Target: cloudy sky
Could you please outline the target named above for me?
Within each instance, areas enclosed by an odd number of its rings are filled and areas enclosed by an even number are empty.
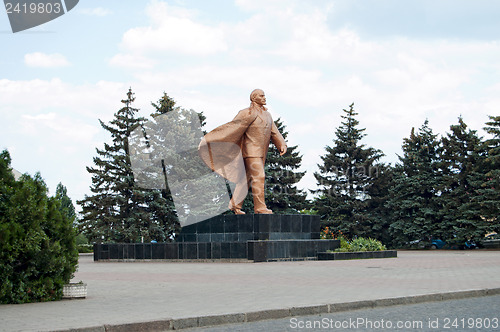
[[[151,102],[157,101],[165,91],[182,107],[205,112],[208,130],[232,119],[237,111],[249,105],[248,94],[256,87],[266,92],[269,109],[274,118],[281,117],[289,133],[289,145],[298,145],[303,157],[303,169],[308,171],[300,186],[313,189],[315,185],[313,174],[326,145],[331,145],[344,109],[354,102],[361,128],[366,128],[365,144],[385,151],[384,161],[394,163],[400,153],[403,138],[427,119],[435,133],[444,134],[460,115],[471,128],[484,135],[482,128],[490,115],[500,115],[500,2],[493,0],[234,0],[105,1],[82,0],[73,10],[55,20],[26,31],[12,34],[6,12],[0,10],[0,37],[3,45],[0,54],[0,114],[1,118],[0,149],[8,149],[13,159],[12,166],[23,173],[41,172],[53,194],[59,181],[67,186],[70,197],[76,200],[88,194],[91,181],[84,167],[92,165],[96,147],[101,148],[109,138],[97,120],[110,121],[131,87],[136,97],[135,105],[145,117],[153,111]]]

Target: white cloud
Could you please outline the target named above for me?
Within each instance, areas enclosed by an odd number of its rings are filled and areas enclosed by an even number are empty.
[[[47,54],[39,52],[30,53],[25,55],[24,58],[25,64],[30,67],[39,67],[46,68],[63,67],[71,65],[68,60],[62,55],[58,53],[51,54]]]
[[[278,41],[272,53],[279,57],[283,57],[289,60],[302,62],[321,61],[321,65],[326,61],[331,65],[333,61],[347,63],[353,63],[361,61],[366,63],[365,55],[370,52],[373,52],[373,48],[378,48],[375,44],[365,41],[361,41],[359,36],[353,31],[346,28],[336,31],[330,30],[327,20],[330,7],[326,6],[322,8],[314,8],[308,11],[303,11],[295,12],[283,10],[277,19],[288,34],[285,39]]]
[[[95,7],[97,8],[88,8],[80,9],[79,12],[85,15],[96,16],[103,17],[112,14],[112,12],[111,10],[100,7]]]
[[[4,121],[0,136],[0,142],[11,150],[13,167],[23,172],[34,173],[40,171],[50,188],[54,190],[59,181],[68,186],[73,198],[80,199],[88,192],[89,178],[86,174],[84,186],[81,173],[85,173],[85,166],[92,164],[92,158],[95,154],[95,149],[111,138],[100,126],[98,119],[108,122],[123,105],[120,101],[125,98],[128,86],[122,83],[100,81],[93,84],[74,85],[59,79],[45,80],[38,79],[26,81],[15,81],[3,79],[0,82],[0,99],[2,103],[0,110],[0,116]]]
[[[48,140],[52,141],[52,145],[57,143],[62,138],[64,138],[63,142],[66,147],[71,144],[76,145],[81,144],[81,142],[91,142],[93,137],[98,134],[98,127],[96,123],[95,125],[85,123],[78,119],[67,115],[59,115],[53,112],[50,113],[34,115],[22,115],[21,122],[21,132],[25,135],[30,136],[34,138],[37,137],[43,140]],[[77,151],[77,147],[69,147],[69,151]],[[61,148],[61,150],[65,150],[65,148]],[[60,145],[60,142],[55,146]]]
[[[154,67],[156,61],[146,57],[134,54],[123,54],[119,53],[112,58],[108,63],[112,66],[135,69],[150,69]]]
[[[122,42],[122,47],[126,50],[136,54],[149,53],[147,54],[172,52],[175,54],[184,54],[202,56],[218,53],[227,49],[223,31],[220,27],[214,27],[197,22],[195,18],[195,13],[178,7],[170,6],[166,2],[152,1],[148,6],[146,11],[152,22],[151,26],[133,28],[129,30],[124,34]]]
[[[97,117],[101,118],[106,121],[110,119],[115,111],[121,107],[121,101],[129,88],[126,84],[106,81],[99,81],[94,84],[90,84],[76,85],[65,82],[58,78],[49,80],[34,79],[25,81],[17,80],[0,79],[0,100],[2,100],[2,107],[0,110],[0,114],[10,116],[27,115],[36,115],[54,111],[63,112],[70,112],[72,116],[79,116],[92,119],[95,121]]]
[[[298,5],[302,5],[302,8],[306,7],[308,3],[299,3],[294,0],[275,0],[271,1],[267,0],[236,0],[234,4],[243,10],[254,12],[274,12],[293,7],[295,7]]]

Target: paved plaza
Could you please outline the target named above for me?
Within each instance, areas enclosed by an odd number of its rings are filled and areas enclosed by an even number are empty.
[[[86,299],[16,305],[0,305],[0,331],[48,331],[71,330],[95,331],[168,329],[229,322],[285,317],[289,315],[301,315],[366,307],[495,294],[500,294],[500,251],[473,250],[469,251],[398,251],[398,258],[339,261],[310,261],[251,263],[209,262],[94,262],[91,255],[80,256],[79,268],[73,281],[82,281],[88,284],[88,295]]]

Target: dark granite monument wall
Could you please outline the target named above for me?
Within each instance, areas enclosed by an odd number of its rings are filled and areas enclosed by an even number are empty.
[[[154,260],[158,259],[162,260],[181,259],[247,259],[248,255],[248,244],[243,242],[207,243],[184,242],[186,243],[171,242],[173,243],[146,243],[148,244],[136,243],[104,244],[94,244],[94,261],[105,260]]]
[[[318,253],[336,249],[340,247],[340,240],[278,240],[276,241],[270,240],[268,241],[249,241],[249,254],[248,258],[256,262],[274,261],[288,259],[292,260],[309,259],[317,259]]]
[[[320,235],[320,223],[319,216],[296,214],[298,215],[252,214],[246,215],[220,215],[204,221],[184,227],[176,239],[177,242],[245,242],[251,240],[273,240],[306,239],[319,239]]]
[[[248,259],[257,262],[280,260],[316,259],[318,253],[338,248],[340,244],[338,240],[319,240],[319,233],[320,228],[319,216],[303,215],[268,215],[262,214],[252,215],[221,215],[183,228],[177,237],[175,242],[167,243],[94,244],[94,261],[123,260],[189,260]]]

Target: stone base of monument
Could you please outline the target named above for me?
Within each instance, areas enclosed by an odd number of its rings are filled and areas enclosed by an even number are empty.
[[[318,252],[318,260],[341,260],[360,259],[383,258],[397,258],[397,250],[384,250],[382,251],[376,251],[354,252]]]
[[[241,260],[251,260],[258,262],[284,260],[294,260],[317,259],[318,253],[336,249],[340,246],[339,240],[319,240],[320,230],[320,223],[319,216],[307,215],[280,215],[249,214],[245,215],[220,215],[201,222],[183,227],[175,242],[165,243],[94,244],[94,261],[125,260]]]
[[[248,259],[258,262],[288,260],[292,260],[317,259],[320,252],[324,252],[328,250],[334,250],[340,246],[340,242],[337,240],[327,240],[314,239],[310,240],[278,240],[248,241]]]

